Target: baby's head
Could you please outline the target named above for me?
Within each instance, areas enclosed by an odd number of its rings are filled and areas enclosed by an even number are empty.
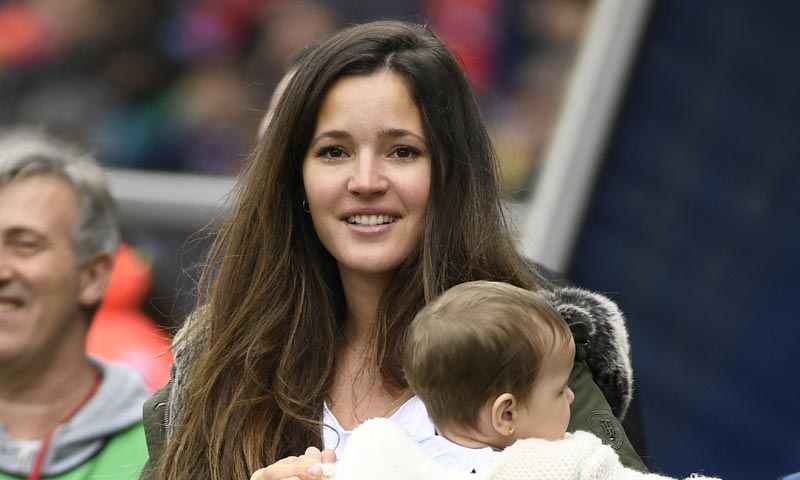
[[[563,437],[570,417],[569,408],[574,396],[567,383],[572,367],[575,348],[569,327],[557,311],[538,294],[501,282],[475,281],[458,285],[448,290],[418,313],[410,326],[406,339],[403,367],[410,386],[425,404],[438,432],[452,441],[469,447],[486,446],[503,449],[519,438],[536,438],[557,439]]]

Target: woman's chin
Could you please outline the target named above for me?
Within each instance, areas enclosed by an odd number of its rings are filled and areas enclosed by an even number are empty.
[[[390,259],[383,256],[372,257],[367,254],[356,259],[343,259],[338,261],[339,271],[343,274],[374,277],[387,276],[392,276],[405,259]]]

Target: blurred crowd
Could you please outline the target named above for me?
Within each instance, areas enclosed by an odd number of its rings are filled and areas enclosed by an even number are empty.
[[[301,48],[346,25],[384,18],[395,18],[426,23],[453,47],[466,69],[500,155],[507,197],[523,197],[530,184],[548,137],[592,1],[588,0],[387,0],[372,2],[345,0],[0,0],[0,127],[23,124],[40,127],[55,136],[88,147],[106,167],[235,176],[252,145],[272,92],[284,72],[286,61]],[[194,265],[206,246],[204,238],[186,242],[186,232],[152,231],[141,225],[128,225],[122,236],[135,248],[123,247],[117,260],[109,292],[88,336],[88,353],[111,362],[128,364],[142,374],[150,391],[165,382],[171,356],[162,354],[169,343],[166,332],[154,335],[153,320],[170,331],[193,308],[193,284],[181,256]]]
[[[109,167],[231,175],[237,172],[255,138],[257,127],[272,91],[283,72],[286,59],[297,50],[344,25],[382,18],[397,18],[427,23],[454,47],[466,67],[500,154],[507,192],[511,197],[524,195],[549,134],[574,54],[589,12],[591,0],[427,0],[367,2],[348,0],[0,0],[0,125],[26,123],[45,127],[49,132],[91,146],[102,162]]]

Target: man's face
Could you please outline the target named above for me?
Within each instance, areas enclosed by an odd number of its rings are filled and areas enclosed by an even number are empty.
[[[66,182],[54,176],[32,175],[0,186],[0,366],[31,364],[62,351],[68,344],[82,349],[88,324],[81,307],[96,299],[86,295],[87,270],[77,264],[75,248],[71,234],[79,216],[79,200]]]

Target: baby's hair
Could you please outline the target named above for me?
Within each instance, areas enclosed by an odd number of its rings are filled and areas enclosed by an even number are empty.
[[[475,428],[480,410],[490,400],[501,393],[510,392],[523,402],[529,398],[544,357],[569,342],[571,332],[565,320],[540,294],[502,282],[474,281],[458,285],[448,290],[420,311],[411,323],[406,337],[403,361],[403,367],[409,385],[425,404],[434,423],[440,429],[445,426],[458,426],[462,428]]]

